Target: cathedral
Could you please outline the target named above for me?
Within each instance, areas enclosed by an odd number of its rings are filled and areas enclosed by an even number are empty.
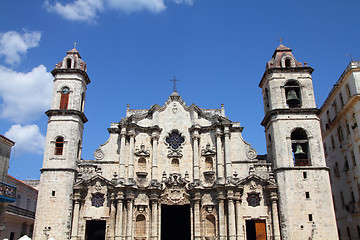
[[[46,113],[48,117],[45,152],[41,174],[34,235],[34,240],[40,240],[52,238],[56,240],[216,240],[279,240],[338,239],[329,178],[329,170],[326,166],[318,114],[315,101],[311,76],[313,69],[295,59],[290,48],[280,45],[266,64],[266,69],[258,86],[262,89],[265,114],[261,124],[265,128],[267,155],[260,155],[242,137],[243,127],[226,116],[223,105],[218,109],[205,109],[193,104],[188,106],[175,90],[162,105],[155,104],[149,109],[126,109],[126,116],[118,121],[110,124],[108,140],[94,151],[94,159],[82,160],[81,153],[84,125],[87,121],[84,110],[86,90],[90,82],[85,63],[76,49],[70,50],[62,61],[57,64],[52,72],[54,79],[51,108]]]

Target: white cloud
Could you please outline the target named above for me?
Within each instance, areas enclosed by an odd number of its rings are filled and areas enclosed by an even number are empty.
[[[45,142],[45,137],[41,134],[38,126],[36,125],[27,125],[23,126],[19,125],[12,125],[10,129],[5,134],[6,137],[14,141],[15,143],[15,154],[22,155],[20,154],[28,153],[43,154]]]
[[[21,59],[20,60],[20,55],[26,54],[29,48],[37,47],[39,43],[41,36],[41,32],[35,31],[30,32],[26,31],[22,34],[14,31],[9,31],[5,33],[0,33],[0,57],[5,57],[5,62],[12,65],[20,63]]]
[[[107,5],[108,5],[110,9],[120,10],[128,13],[140,11],[145,10],[152,12],[157,13],[164,11],[166,8],[163,0],[107,0]]]
[[[44,111],[50,108],[53,77],[50,73],[46,71],[46,67],[42,65],[39,66],[26,73],[17,72],[0,65],[0,96],[2,100],[0,107],[0,117],[9,119],[16,123],[28,122],[39,118]]]
[[[89,21],[93,21],[96,19],[97,13],[103,11],[104,7],[104,1],[106,0],[76,0],[72,3],[68,3],[64,5],[58,2],[57,2],[53,5],[50,4],[48,0],[46,0],[45,5],[50,12],[54,12],[58,14],[68,20]]]
[[[48,11],[57,13],[64,18],[68,20],[82,21],[95,22],[98,13],[102,12],[107,9],[110,10],[115,10],[128,13],[136,12],[141,11],[149,11],[154,13],[158,13],[163,11],[166,9],[165,0],[75,0],[69,3],[63,4],[57,1],[53,4],[50,3],[49,0],[45,0],[45,5]],[[168,0],[180,4],[187,4],[192,5],[195,0]]]
[[[171,0],[177,4],[183,4],[183,3],[191,5],[193,4],[194,0]]]

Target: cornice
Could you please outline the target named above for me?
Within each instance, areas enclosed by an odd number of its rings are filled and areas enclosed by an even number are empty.
[[[285,109],[278,109],[270,110],[265,116],[261,123],[261,125],[265,127],[268,123],[268,122],[273,115],[288,114],[313,114],[318,115],[319,113],[319,109],[315,108],[289,108]]]
[[[49,110],[44,113],[49,117],[54,116],[66,116],[75,115],[79,116],[83,123],[86,123],[88,120],[83,112],[76,110],[68,109],[62,110],[64,109],[59,109],[55,110]]]
[[[313,68],[306,66],[304,67],[300,67],[282,68],[272,68],[266,69],[258,86],[261,88],[263,87],[264,82],[268,75],[268,74],[275,73],[288,73],[307,72],[311,75],[314,70]]]
[[[319,166],[298,166],[294,167],[284,167],[274,168],[273,170],[275,173],[278,172],[292,170],[323,170],[330,171],[330,169],[328,167],[322,166],[323,167]]]
[[[76,73],[82,75],[84,79],[86,84],[92,83],[91,82],[86,72],[82,70],[78,69],[69,69],[65,68],[63,69],[59,69],[55,68],[57,69],[52,70],[52,72],[51,72],[54,77],[56,76],[56,74],[60,73],[64,74],[69,73]]]

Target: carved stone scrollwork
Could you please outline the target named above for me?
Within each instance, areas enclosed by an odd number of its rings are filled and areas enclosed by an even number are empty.
[[[252,192],[253,193],[248,193],[247,201],[249,206],[254,207],[259,206],[260,204],[260,193]]]
[[[247,158],[250,160],[252,160],[256,158],[257,157],[257,153],[255,149],[251,148],[250,149],[246,154]]]
[[[102,160],[104,157],[105,156],[102,150],[100,148],[96,150],[95,149],[94,156],[96,160]]]
[[[212,149],[211,147],[209,143],[208,143],[204,149],[202,149],[201,154],[203,156],[215,156],[216,152],[214,146]]]
[[[93,206],[98,208],[103,206],[105,200],[104,195],[105,194],[99,193],[92,193],[91,201],[92,205]]]
[[[149,157],[150,155],[150,154],[149,150],[147,150],[145,149],[145,145],[142,144],[140,147],[140,149],[135,149],[137,150],[133,153],[137,156],[144,157]]]
[[[165,204],[173,205],[178,204],[176,205],[190,204],[190,199],[189,201],[190,196],[186,191],[186,186],[187,186],[189,182],[187,180],[183,179],[179,173],[171,173],[169,177],[165,179],[164,183],[166,187],[163,194],[161,196],[161,201]]]

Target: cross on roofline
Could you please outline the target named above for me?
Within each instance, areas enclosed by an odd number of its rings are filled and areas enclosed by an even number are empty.
[[[72,44],[74,45],[74,49],[76,49],[76,47],[78,44],[76,41]]]
[[[173,92],[177,92],[176,86],[176,82],[181,80],[176,79],[174,75],[174,79],[169,80],[173,82]]]
[[[282,42],[284,39],[280,37],[278,40],[280,43],[281,46],[282,44]]]

